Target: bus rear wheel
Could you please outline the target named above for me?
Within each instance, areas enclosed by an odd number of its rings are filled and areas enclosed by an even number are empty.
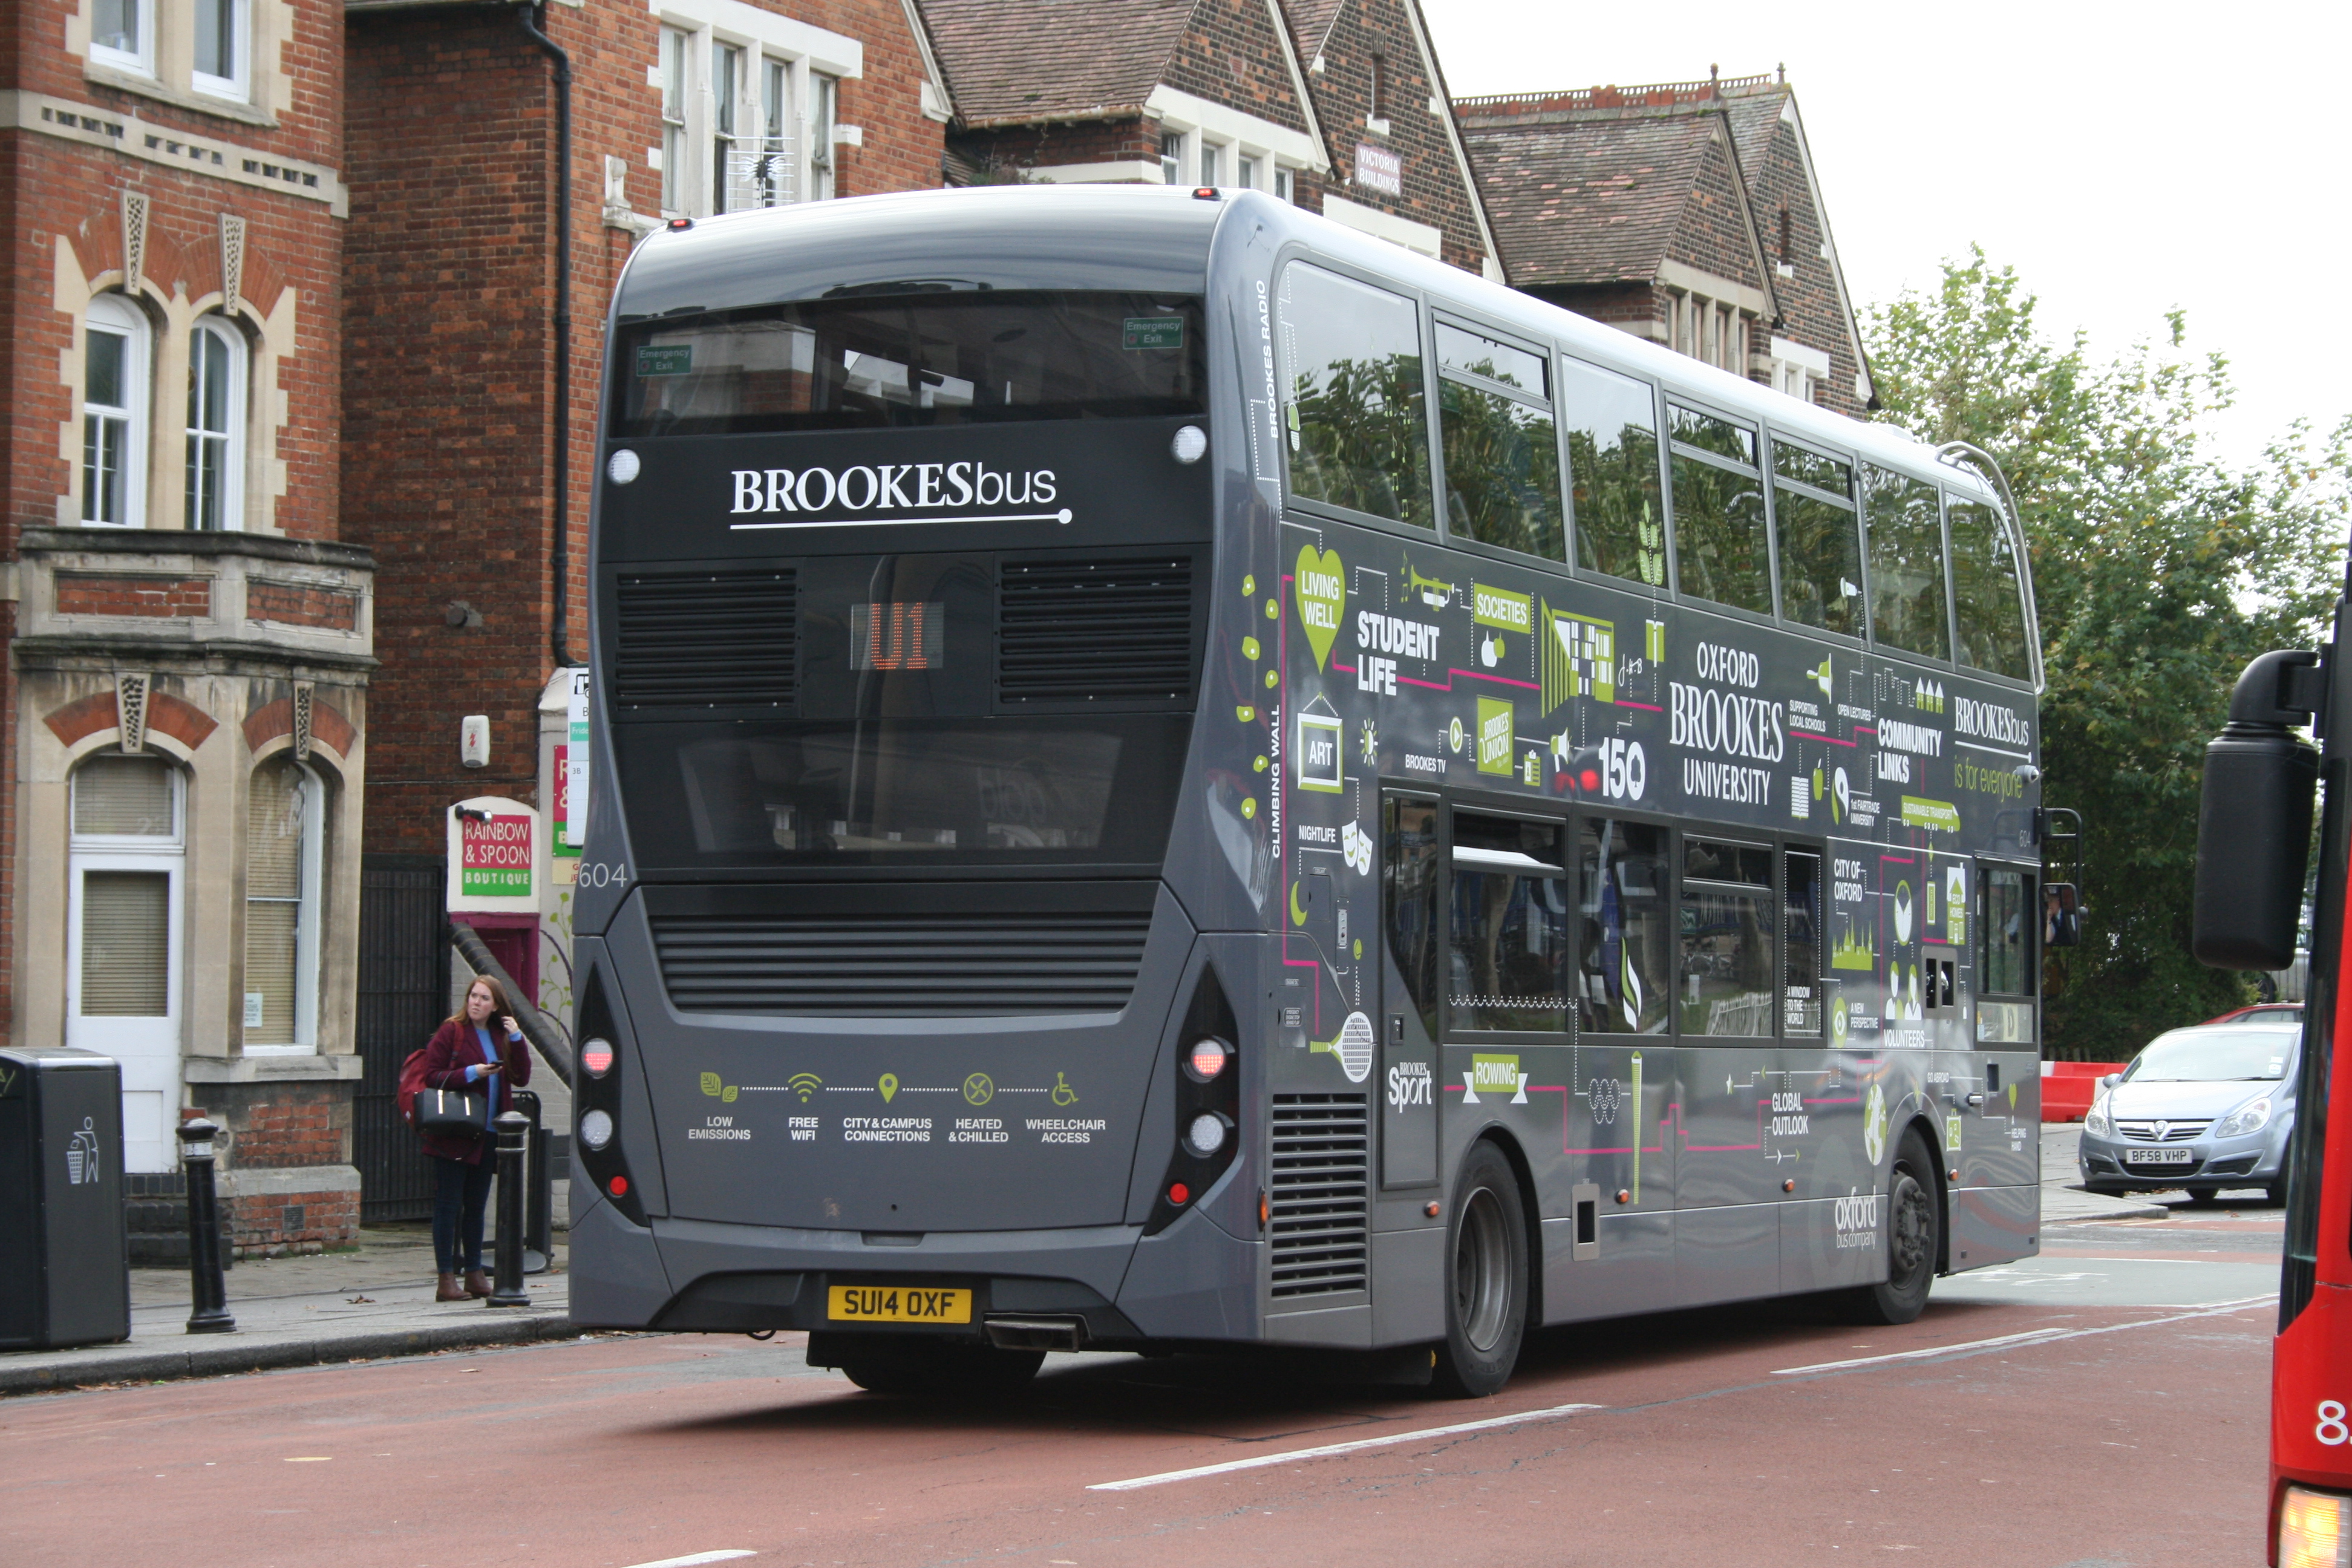
[[[1926,1306],[1934,1279],[1942,1240],[1942,1210],[1937,1200],[1933,1161],[1927,1143],[1916,1128],[1906,1132],[1899,1144],[1888,1190],[1885,1233],[1888,1253],[1888,1277],[1884,1282],[1850,1291],[1845,1301],[1855,1320],[1867,1324],[1898,1325],[1915,1321]]]
[[[1458,1185],[1447,1255],[1450,1266],[1446,1285],[1446,1338],[1436,1359],[1433,1380],[1439,1392],[1455,1397],[1486,1397],[1500,1390],[1509,1379],[1522,1345],[1528,1295],[1528,1256],[1524,1210],[1516,1176],[1507,1162],[1491,1142],[1479,1142],[1467,1159]]]
[[[1010,1394],[1029,1384],[1043,1363],[1044,1352],[1001,1350],[992,1346],[951,1342],[879,1338],[838,1349],[836,1365],[852,1383],[872,1393],[946,1399]]]

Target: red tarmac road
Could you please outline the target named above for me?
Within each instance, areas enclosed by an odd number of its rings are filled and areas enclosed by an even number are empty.
[[[1262,1364],[1099,1356],[1055,1359],[1027,1395],[987,1407],[935,1406],[872,1395],[804,1364],[793,1340],[635,1336],[0,1402],[0,1563],[85,1564],[630,1565],[734,1548],[763,1563],[1281,1564],[1770,1564],[1854,1562],[2080,1568],[2260,1563],[2271,1303],[2193,1291],[2275,1267],[2275,1214],[2228,1220],[2055,1227],[2037,1268],[2078,1283],[2096,1263],[2170,1264],[2192,1292],[2158,1307],[2072,1299],[2064,1283],[2022,1300],[1947,1301],[1905,1329],[1852,1330],[1796,1305],[1711,1310],[1553,1331],[1537,1339],[1507,1392],[1483,1403],[1286,1383]],[[1273,1456],[1277,1461],[1118,1491],[1091,1487]],[[1347,1443],[1368,1445],[1326,1458],[1278,1458]],[[1500,1421],[1474,1431],[1413,1437],[1434,1427]]]

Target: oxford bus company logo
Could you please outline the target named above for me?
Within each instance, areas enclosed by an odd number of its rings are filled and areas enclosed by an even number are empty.
[[[995,470],[982,461],[884,463],[840,468],[731,469],[732,516],[761,519],[730,522],[732,531],[844,525],[910,525],[959,522],[1051,522],[1066,526],[1073,519],[1072,510],[1059,502],[1058,482],[1053,469]]]
[[[1880,1219],[1880,1196],[1874,1192],[1864,1194],[1851,1189],[1849,1195],[1835,1199],[1832,1205],[1836,1249],[1876,1247]]]

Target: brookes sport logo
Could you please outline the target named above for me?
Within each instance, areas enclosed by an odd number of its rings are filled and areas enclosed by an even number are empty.
[[[1048,510],[1060,498],[1054,470],[999,471],[980,461],[858,465],[837,469],[822,467],[731,470],[733,514],[784,514],[773,521],[734,521],[732,530],[757,530],[847,524],[885,525],[986,521],[1048,521],[1067,525],[1074,515],[1066,506]]]

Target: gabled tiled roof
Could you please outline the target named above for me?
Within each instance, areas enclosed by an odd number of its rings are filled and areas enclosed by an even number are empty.
[[[1108,117],[1138,112],[1166,70],[1170,58],[1196,6],[1193,0],[919,0],[959,115],[968,126]]]
[[[1773,136],[1779,125],[1791,89],[1785,85],[1767,79],[1751,79],[1753,86],[1748,81],[1727,84],[1720,105],[1731,127],[1741,168],[1752,200],[1760,200],[1760,184]]]
[[[1562,106],[1587,94],[1459,100],[1455,108],[1510,281],[1517,286],[1649,281],[1657,276],[1719,124],[1712,107],[1633,110]]]
[[[1328,35],[1339,12],[1349,0],[1282,0],[1281,10],[1289,23],[1302,68],[1311,67],[1314,57]]]

